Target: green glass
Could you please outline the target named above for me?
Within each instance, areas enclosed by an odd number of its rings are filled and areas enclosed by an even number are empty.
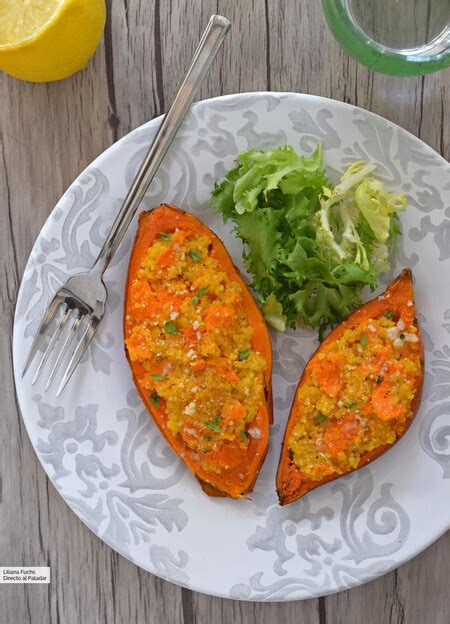
[[[450,65],[450,0],[322,0],[323,9],[330,28],[334,36],[350,55],[371,68],[384,73],[396,75],[419,75],[435,71]]]

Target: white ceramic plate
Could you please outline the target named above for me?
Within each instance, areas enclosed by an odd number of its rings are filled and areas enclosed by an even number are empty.
[[[15,316],[13,352],[18,398],[30,439],[47,474],[73,511],[106,543],[141,567],[172,582],[209,594],[249,600],[276,601],[314,597],[355,586],[387,572],[423,550],[449,528],[450,472],[450,286],[450,181],[448,164],[423,142],[391,123],[359,108],[318,97],[294,94],[258,93],[223,97],[196,103],[142,205],[143,209],[168,201],[196,214],[222,238],[237,264],[241,265],[241,245],[207,205],[213,182],[230,168],[237,153],[248,148],[270,148],[289,143],[302,152],[310,152],[318,140],[323,141],[326,162],[332,176],[354,159],[366,159],[379,165],[378,174],[391,188],[408,194],[409,208],[401,217],[403,230],[398,261],[386,283],[405,266],[413,267],[426,351],[426,379],[422,407],[406,436],[381,459],[356,473],[315,490],[295,504],[280,509],[276,502],[274,477],[283,430],[298,378],[316,343],[315,332],[299,331],[273,335],[275,424],[271,433],[271,448],[250,500],[237,501],[209,498],[166,443],[144,409],[132,383],[123,348],[122,323],[123,288],[136,220],[106,276],[109,296],[107,313],[95,342],[61,398],[30,385],[31,374],[21,381],[19,372],[49,298],[68,275],[90,267],[160,120],[153,120],[117,142],[86,169],[63,196],[40,233],[24,273]]]

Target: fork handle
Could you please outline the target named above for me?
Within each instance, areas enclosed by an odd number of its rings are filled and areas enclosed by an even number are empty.
[[[106,269],[119,246],[148,187],[155,175],[163,158],[171,144],[191,105],[201,83],[210,65],[230,28],[230,22],[223,16],[213,15],[210,19],[182,83],[178,90],[168,111],[161,123],[146,155],[132,183],[91,271],[103,273]]]

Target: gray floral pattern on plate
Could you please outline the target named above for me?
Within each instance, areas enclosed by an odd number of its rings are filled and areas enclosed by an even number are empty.
[[[384,284],[406,264],[414,268],[416,291],[427,352],[424,394],[421,410],[407,435],[386,456],[360,471],[315,490],[295,504],[281,509],[276,503],[274,477],[282,435],[297,381],[318,340],[314,332],[302,330],[273,334],[275,423],[271,431],[271,448],[250,500],[234,501],[208,498],[167,444],[145,410],[131,380],[122,345],[122,296],[133,231],[129,232],[107,275],[108,312],[96,339],[61,399],[31,386],[28,377],[21,381],[19,373],[31,339],[50,297],[67,275],[91,266],[116,211],[154,133],[158,119],[138,128],[106,151],[80,175],[58,203],[38,237],[25,270],[16,309],[13,350],[18,399],[30,439],[47,474],[74,512],[105,542],[138,565],[170,581],[202,592],[240,599],[268,601],[300,599],[332,593],[373,579],[417,554],[448,528],[450,483],[450,342],[450,291],[438,281],[450,264],[449,230],[450,191],[448,164],[418,139],[393,124],[361,109],[319,97],[294,94],[254,93],[207,100],[195,105],[143,202],[146,210],[163,201],[175,203],[200,217],[219,234],[240,268],[242,247],[228,226],[208,208],[208,197],[215,180],[231,167],[238,151],[251,147],[269,148],[288,143],[307,153],[321,140],[324,144],[326,163],[332,178],[354,158],[374,161],[383,180],[407,194],[410,208],[401,218],[404,233],[394,268],[383,280]],[[213,557],[222,563],[216,575],[209,574],[203,562]]]

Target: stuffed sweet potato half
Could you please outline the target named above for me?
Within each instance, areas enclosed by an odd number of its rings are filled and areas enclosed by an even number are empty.
[[[193,216],[169,205],[162,205],[149,212],[142,213],[130,261],[125,297],[124,324],[125,349],[135,383],[145,405],[174,451],[183,459],[208,494],[238,498],[251,491],[268,448],[268,431],[272,410],[271,385],[271,347],[269,334],[261,313],[241,276],[221,242],[212,231]]]
[[[321,344],[308,363],[300,380],[294,399],[285,434],[276,480],[280,505],[293,502],[311,490],[373,461],[393,445],[408,429],[419,406],[424,374],[423,349],[414,301],[411,270],[407,269],[392,282],[384,294],[364,305],[333,330]]]

